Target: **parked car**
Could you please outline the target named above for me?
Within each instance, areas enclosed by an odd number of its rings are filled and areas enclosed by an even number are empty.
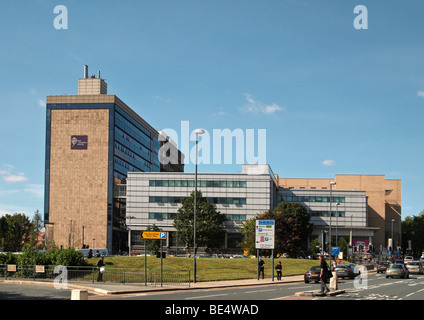
[[[390,264],[387,269],[386,272],[386,278],[392,277],[392,278],[396,276],[396,277],[405,278],[409,278],[409,272],[407,268],[406,268],[404,264],[400,264],[396,263],[394,264]]]
[[[341,278],[346,278],[354,279],[360,273],[357,269],[355,273],[355,267],[357,267],[353,264],[339,264],[335,269],[337,276]]]
[[[423,269],[422,265],[420,261],[413,261],[405,264],[405,267],[408,269],[409,273],[414,273],[423,274]]]
[[[312,266],[304,275],[304,281],[305,283],[309,283],[311,281],[315,281],[313,282],[317,283],[320,281],[320,277],[321,267],[319,266]],[[329,282],[329,279],[327,279],[327,282]],[[329,268],[329,272],[331,272],[330,270]]]
[[[389,262],[383,262],[379,261],[377,264],[377,273],[387,272],[386,271],[386,270],[389,264]]]

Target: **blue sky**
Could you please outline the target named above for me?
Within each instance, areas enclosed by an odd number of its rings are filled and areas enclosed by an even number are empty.
[[[1,72],[0,83],[0,214],[22,212],[31,216],[37,208],[43,214],[43,198],[45,147],[45,103],[47,95],[77,94],[77,79],[83,77],[83,65],[88,64],[90,75],[100,70],[108,85],[108,93],[117,95],[156,129],[170,128],[180,132],[181,121],[189,121],[191,131],[201,126],[210,132],[214,129],[266,129],[266,160],[280,177],[299,178],[332,178],[336,174],[384,174],[386,179],[402,179],[402,216],[415,215],[424,209],[423,196],[424,183],[423,162],[424,155],[422,121],[424,117],[424,2],[420,0],[409,1],[379,0],[290,0],[260,1],[244,0],[160,1],[38,0],[4,1],[0,1],[0,68]],[[368,11],[368,29],[354,29],[354,7],[364,4]],[[57,15],[53,11],[57,5],[65,5],[68,11],[68,29],[57,30],[53,23]],[[242,166],[235,164],[199,164],[199,171],[239,172]],[[188,164],[185,171],[194,171],[193,164]]]

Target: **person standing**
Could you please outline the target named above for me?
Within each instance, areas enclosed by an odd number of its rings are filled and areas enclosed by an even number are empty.
[[[259,273],[262,274],[262,279],[264,279],[264,266],[265,262],[261,259],[263,258],[259,258],[259,263],[258,261],[259,267]]]
[[[281,280],[282,274],[282,266],[281,261],[279,261],[275,268],[277,272],[277,280]]]
[[[103,256],[98,260],[97,265],[98,273],[97,282],[101,282],[102,280],[103,273],[104,269],[104,258]]]
[[[330,291],[327,286],[326,283],[329,276],[329,273],[328,266],[325,260],[323,255],[320,255],[320,265],[321,269],[320,273],[321,287],[321,294],[325,294]]]

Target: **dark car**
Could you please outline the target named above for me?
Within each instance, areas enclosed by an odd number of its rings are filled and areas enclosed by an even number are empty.
[[[341,278],[347,278],[354,279],[358,274],[359,276],[359,270],[354,271],[356,266],[353,264],[339,264],[335,269],[337,276]]]
[[[309,283],[311,281],[315,281],[313,282],[317,283],[320,281],[320,277],[321,267],[319,266],[312,266],[311,269],[304,273],[304,281],[305,283]],[[329,279],[327,279],[327,282],[329,282]],[[330,273],[330,268],[329,271]]]
[[[386,272],[386,270],[389,264],[389,262],[378,262],[377,265],[377,273],[378,273],[382,272],[380,273]]]

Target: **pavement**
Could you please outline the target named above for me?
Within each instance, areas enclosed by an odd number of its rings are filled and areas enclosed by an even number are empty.
[[[112,295],[167,291],[184,290],[201,290],[249,286],[260,286],[275,285],[295,283],[303,283],[304,279],[304,275],[301,275],[284,277],[280,280],[268,278],[262,279],[229,280],[225,281],[219,281],[199,282],[181,285],[169,285],[163,284],[161,287],[160,283],[155,285],[133,284],[124,284],[104,282],[68,282],[67,288],[71,290],[78,290],[85,291],[96,294]],[[48,286],[54,286],[54,282],[42,281],[20,280],[2,280],[0,283],[18,284]],[[319,291],[306,291],[296,293],[296,296],[319,296]],[[333,295],[343,293],[345,292],[341,290],[335,290],[326,295]]]

